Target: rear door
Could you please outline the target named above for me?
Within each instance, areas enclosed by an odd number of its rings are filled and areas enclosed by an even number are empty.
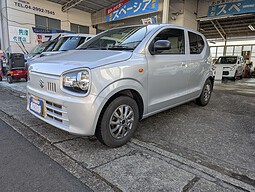
[[[154,37],[150,43],[149,50],[146,54],[147,59],[148,63],[148,112],[150,113],[161,110],[170,106],[176,105],[184,101],[187,89],[187,82],[189,74],[186,62],[187,58],[185,50],[185,34],[183,29],[175,28],[165,28],[157,33]],[[169,40],[171,43],[171,49],[162,51],[153,52],[153,43],[158,40]]]
[[[205,58],[205,43],[203,39],[199,34],[189,31],[188,30],[189,47],[189,51],[188,56],[189,54],[189,60],[188,67],[190,71],[190,74],[188,80],[188,93],[189,93],[191,97],[195,97],[200,94],[201,88],[201,87],[204,83],[204,77],[208,71],[207,67],[205,64],[207,58]]]

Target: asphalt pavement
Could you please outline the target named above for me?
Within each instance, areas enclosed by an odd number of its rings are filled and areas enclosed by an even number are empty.
[[[140,122],[134,137],[129,143],[122,147],[115,149],[108,148],[99,143],[95,138],[71,135],[52,126],[36,118],[26,111],[26,82],[19,82],[9,84],[4,81],[0,83],[0,118],[4,121],[24,139],[35,146],[39,151],[54,162],[79,181],[94,191],[104,192],[113,191],[136,191],[203,192],[241,192],[245,191],[255,192],[255,128],[254,124],[255,106],[255,79],[244,79],[240,81],[216,82],[210,103],[205,107],[201,107],[192,102],[174,108],[145,119]],[[20,173],[19,178],[26,177],[27,182],[32,184],[35,179],[39,182],[43,174],[51,173],[50,169],[45,168],[45,172],[40,172],[32,178]],[[17,172],[20,168],[26,170],[19,162],[15,162],[12,169],[6,167],[6,171]],[[20,153],[14,156],[19,158]],[[79,186],[73,189],[79,190]],[[22,186],[22,183],[16,184]]]
[[[0,189],[1,192],[34,192],[38,191],[43,192],[55,192],[59,191],[64,192],[87,192],[92,191],[75,177],[69,173],[62,167],[46,155],[39,151],[35,146],[30,143],[8,125],[0,119],[0,128],[1,132],[0,137]]]

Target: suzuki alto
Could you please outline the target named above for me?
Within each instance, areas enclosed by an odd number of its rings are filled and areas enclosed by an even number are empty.
[[[108,30],[94,37],[78,49],[47,57],[38,59],[29,67],[29,78],[27,86],[27,110],[40,119],[62,130],[79,135],[95,135],[100,142],[110,147],[118,147],[123,145],[131,139],[138,125],[139,120],[184,103],[194,100],[201,106],[207,105],[211,97],[214,82],[210,50],[205,37],[194,29],[168,24],[159,24],[157,25],[142,25],[122,27]]]

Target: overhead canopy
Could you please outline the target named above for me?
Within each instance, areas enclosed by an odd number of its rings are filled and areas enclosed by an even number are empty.
[[[95,13],[95,12],[108,7],[120,1],[118,0],[48,0],[48,1],[60,4],[62,5],[62,11],[66,11],[71,8],[75,8],[83,11],[91,13]]]
[[[223,18],[202,18],[198,19],[199,21],[199,31],[205,35],[207,39],[222,38],[224,39],[225,37],[229,38],[238,37],[244,37],[255,36],[255,29],[253,32],[252,27],[255,28],[255,14],[245,14],[241,15],[238,15],[230,16]]]

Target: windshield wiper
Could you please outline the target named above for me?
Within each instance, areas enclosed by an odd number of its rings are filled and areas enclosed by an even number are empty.
[[[135,49],[127,46],[118,45],[114,46],[108,47],[109,50],[133,50]]]
[[[87,47],[83,48],[79,48],[78,50],[106,50],[109,48],[103,47]]]

